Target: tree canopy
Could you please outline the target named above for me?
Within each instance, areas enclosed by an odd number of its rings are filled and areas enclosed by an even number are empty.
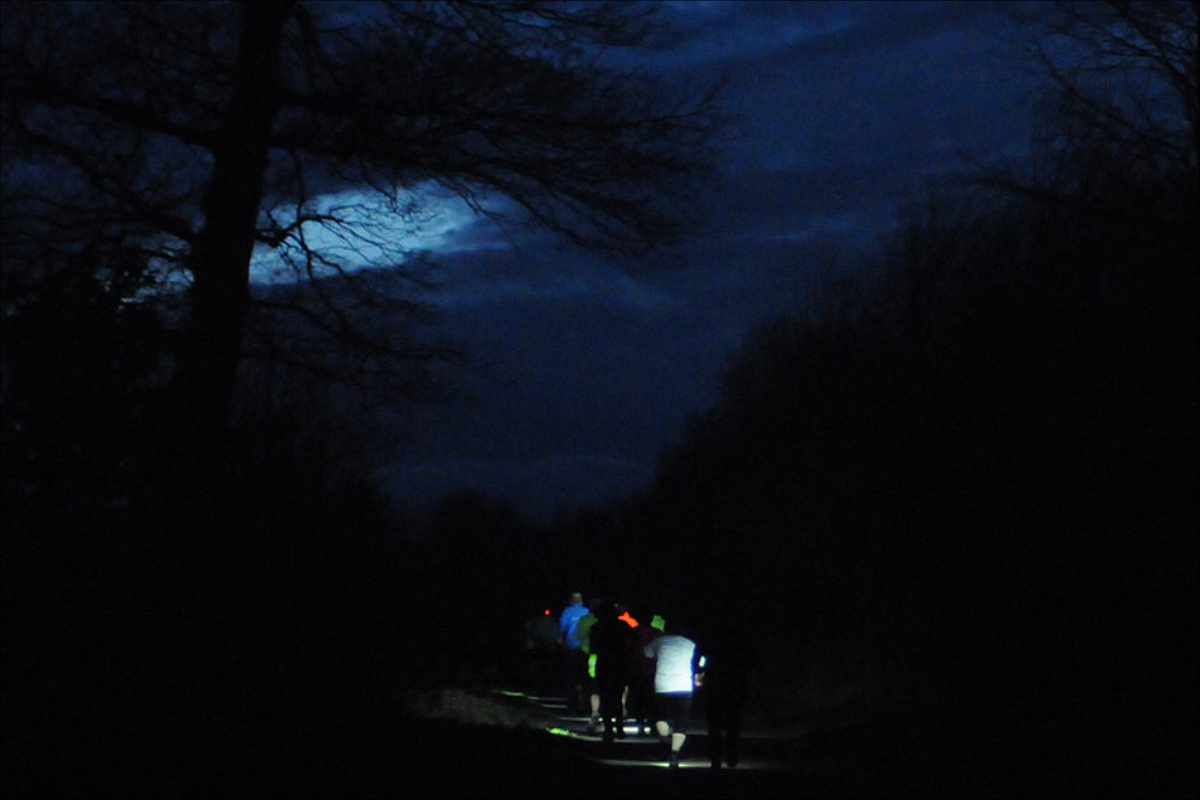
[[[189,332],[179,362],[187,393],[203,407],[224,407],[244,340],[247,310],[256,302],[334,339],[402,360],[433,357],[437,352],[361,335],[345,305],[369,291],[358,267],[411,267],[411,245],[403,234],[428,219],[430,192],[448,193],[483,215],[539,226],[582,246],[630,254],[670,240],[684,228],[686,189],[707,167],[719,121],[712,92],[672,91],[637,68],[634,53],[656,41],[655,7],[623,3],[542,3],[535,0],[347,3],[272,0],[242,3],[7,4],[2,23],[2,132],[8,154],[3,175],[3,207],[8,296],[45,271],[84,268],[130,284],[131,295],[187,285]],[[306,303],[250,297],[251,262],[258,257],[312,290]],[[392,297],[387,313],[409,313],[415,308]]]
[[[1087,195],[1094,211],[1103,209],[1105,193],[1094,182],[1109,179],[1109,193],[1118,195],[1133,188],[1131,177],[1168,176],[1170,194],[1192,200],[1177,206],[1195,213],[1200,192],[1200,5],[1194,0],[1147,2],[1140,0],[1062,0],[1048,5],[1034,4],[1014,9],[1033,69],[1049,80],[1051,89],[1044,96],[1045,121],[1035,162],[1025,167],[1023,177],[989,175],[986,180],[1007,190],[1017,190],[1058,203]],[[1157,212],[1145,213],[1144,222],[1154,223]],[[1121,170],[1111,168],[1121,161]]]

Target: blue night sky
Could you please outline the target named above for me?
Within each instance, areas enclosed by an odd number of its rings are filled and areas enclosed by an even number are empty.
[[[471,486],[543,519],[559,508],[593,504],[637,490],[652,478],[659,453],[679,437],[687,417],[713,404],[724,363],[758,322],[803,306],[821,275],[851,267],[895,226],[902,206],[932,181],[966,168],[968,161],[990,162],[1019,155],[1030,139],[1036,86],[1022,59],[1004,8],[988,3],[672,3],[667,11],[682,36],[671,49],[649,56],[648,67],[674,81],[724,81],[724,104],[735,117],[732,136],[707,196],[695,198],[696,232],[682,245],[637,261],[605,259],[517,229],[503,230],[447,203],[423,241],[440,259],[438,287],[428,298],[442,311],[434,334],[460,342],[474,367],[453,373],[458,399],[402,410],[404,443],[378,474],[397,500],[425,506],[447,491]]]

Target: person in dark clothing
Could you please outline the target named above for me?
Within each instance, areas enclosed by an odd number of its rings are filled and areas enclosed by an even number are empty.
[[[554,692],[558,687],[557,677],[561,671],[562,647],[560,640],[559,622],[548,607],[539,615],[527,620],[524,627],[525,675],[528,682],[541,694]]]
[[[643,651],[654,639],[662,635],[666,623],[660,615],[654,614],[649,624],[641,624],[635,629],[636,643],[630,655],[627,669],[629,682],[628,705],[629,713],[636,723],[639,735],[651,735],[655,712],[653,707],[654,693],[655,660],[646,658]]]
[[[699,644],[693,657],[693,669],[699,689],[705,693],[709,757],[712,768],[720,769],[723,761],[727,767],[736,768],[738,764],[743,711],[748,693],[751,673],[757,662],[757,648],[743,621],[735,615],[727,615],[714,620],[708,633]]]
[[[596,656],[596,680],[600,697],[600,714],[603,720],[604,730],[603,738],[607,742],[614,738],[614,724],[617,738],[624,738],[624,707],[622,696],[628,681],[627,673],[628,655],[633,646],[633,630],[619,617],[625,610],[615,602],[606,606],[598,613],[599,619],[591,629],[590,642],[592,651]]]

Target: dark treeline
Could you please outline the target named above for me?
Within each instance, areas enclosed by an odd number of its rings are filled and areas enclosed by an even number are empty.
[[[20,766],[13,776],[13,791],[70,795],[112,791],[174,794],[260,781],[279,789],[360,774],[388,714],[387,643],[397,641],[386,593],[394,582],[382,543],[396,528],[388,503],[370,483],[368,443],[343,399],[279,365],[247,364],[235,418],[222,442],[200,441],[183,399],[171,391],[172,333],[157,308],[122,301],[123,289],[81,272],[63,272],[61,281],[22,292],[9,283],[4,330],[3,508],[9,618],[5,716]]]
[[[993,757],[1041,751],[1046,769],[1068,769],[1066,757],[1089,727],[1137,717],[1131,728],[1110,732],[1106,749],[1121,741],[1125,760],[1152,774],[1180,747],[1161,732],[1185,719],[1176,707],[1188,690],[1183,612],[1194,590],[1194,562],[1185,555],[1194,519],[1189,458],[1194,427],[1195,312],[1196,199],[1193,172],[1165,164],[1154,170],[1119,149],[1088,146],[1063,155],[1052,182],[1014,183],[999,193],[990,178],[932,191],[873,264],[825,291],[810,309],[760,326],[725,371],[720,402],[692,421],[681,441],[663,455],[654,486],[620,508],[580,515],[559,531],[600,581],[614,575],[617,590],[675,605],[693,624],[732,606],[792,669],[797,681],[823,659],[844,660],[844,642],[855,642],[856,677],[868,670],[882,682],[881,709],[936,707],[947,733],[969,750],[980,744],[960,731],[988,728]]]
[[[984,657],[1010,687],[1020,674],[1036,681],[1086,682],[1095,665],[1030,663],[1030,652],[1068,654],[1080,643],[1124,641],[1146,622],[1179,563],[1169,559],[1182,534],[1180,477],[1171,466],[1189,434],[1185,416],[1195,335],[1180,299],[1193,283],[1194,237],[1187,198],[1145,185],[1140,194],[1102,192],[1104,210],[1016,197],[970,196],[937,200],[902,232],[878,267],[841,287],[816,314],[778,319],[757,330],[725,374],[722,398],[665,457],[643,513],[674,536],[686,586],[731,580],[731,588],[820,636],[866,635],[881,647],[880,655],[955,675],[969,658]]]

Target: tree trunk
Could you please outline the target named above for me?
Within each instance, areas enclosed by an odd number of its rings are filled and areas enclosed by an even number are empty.
[[[214,152],[213,172],[204,201],[204,224],[188,260],[193,277],[191,330],[180,373],[181,401],[188,405],[197,430],[202,436],[219,433],[227,424],[240,356],[244,313],[248,297],[249,270],[268,159],[269,139],[278,104],[278,74],[283,27],[293,0],[251,0],[241,6],[242,23],[237,66],[238,82]]]
[[[1191,106],[1190,118],[1193,150],[1192,155],[1192,166],[1195,173],[1195,188],[1197,192],[1194,205],[1200,206],[1200,0],[1193,0],[1192,4],[1193,16],[1193,28],[1191,32],[1193,44],[1191,71],[1191,97],[1185,99]]]

